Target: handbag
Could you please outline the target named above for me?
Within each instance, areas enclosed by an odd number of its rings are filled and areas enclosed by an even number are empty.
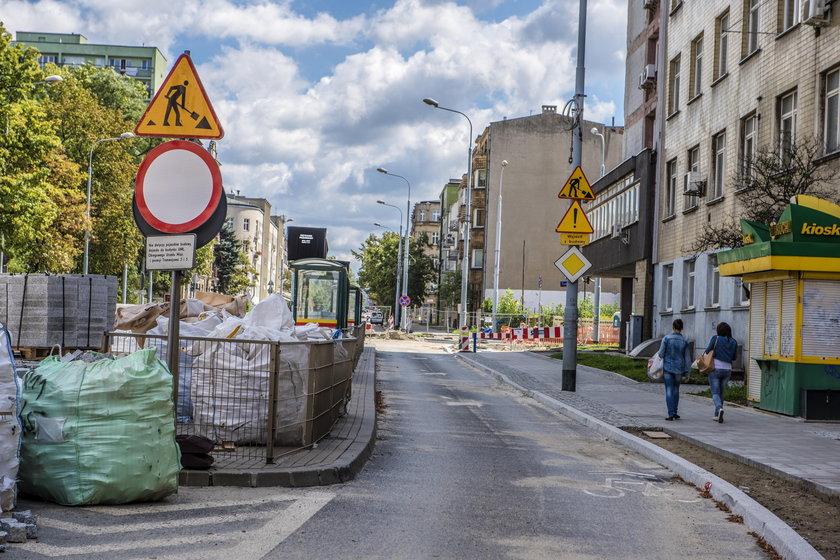
[[[650,379],[657,380],[661,378],[663,374],[663,360],[657,351],[652,358],[648,360],[647,373]]]
[[[711,350],[702,354],[698,360],[698,370],[703,373],[708,373],[715,369],[714,362],[714,351],[716,347],[717,337],[715,337],[715,342]]]

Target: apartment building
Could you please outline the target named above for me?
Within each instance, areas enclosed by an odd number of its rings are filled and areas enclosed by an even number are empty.
[[[247,244],[246,250],[256,273],[253,278],[253,287],[249,295],[257,303],[272,293],[280,291],[281,276],[287,268],[286,256],[285,225],[287,219],[283,216],[271,216],[271,204],[264,198],[251,198],[231,193],[227,197],[227,223],[232,226],[237,238]]]
[[[476,272],[475,280],[470,280],[480,292],[480,301],[493,296],[497,229],[500,224],[499,263],[499,292],[503,294],[508,288],[520,298],[526,308],[535,311],[542,305],[565,304],[564,277],[554,264],[567,248],[560,244],[556,228],[571,202],[557,197],[573,170],[568,157],[572,139],[572,118],[558,114],[554,105],[544,105],[540,114],[491,122],[478,138],[474,152],[474,171],[475,179],[471,221],[472,233],[472,255],[470,261]],[[622,128],[583,121],[582,168],[587,178],[597,178],[602,161],[610,169],[621,161]],[[593,127],[603,130],[606,142],[603,150],[599,139],[590,132]],[[615,301],[617,297],[617,283],[608,290],[607,302]],[[592,287],[581,280],[580,293],[592,292]],[[498,215],[501,192],[501,221]]]
[[[39,32],[16,32],[14,44],[20,44],[36,48],[40,53],[39,62],[43,68],[45,64],[51,63],[61,67],[73,67],[91,64],[99,68],[111,68],[118,73],[139,81],[145,86],[150,99],[163,82],[167,73],[166,59],[156,47],[95,44],[89,43],[84,35],[74,34]]]
[[[662,4],[662,26],[667,28],[667,44],[660,62],[663,146],[659,151],[658,231],[655,268],[654,331],[659,336],[669,332],[672,320],[680,316],[686,325],[684,334],[701,346],[711,337],[718,322],[727,321],[739,341],[747,340],[749,293],[738,278],[720,278],[714,251],[697,252],[691,245],[701,231],[739,217],[745,193],[737,190],[738,175],[746,172],[761,148],[781,153],[801,141],[815,141],[821,148],[820,165],[840,165],[840,28],[827,0],[760,0],[690,2],[681,0],[668,0]]]
[[[440,260],[441,216],[441,200],[430,200],[415,203],[411,216],[411,233],[412,243],[419,241],[424,235],[431,245],[425,249],[425,254],[432,259],[435,270],[439,270]],[[425,321],[429,315],[426,311],[437,307],[437,297],[438,277],[427,287],[428,295],[424,301],[420,302],[423,309],[419,310],[419,317]]]
[[[624,105],[623,161],[616,167],[605,167],[603,177],[596,179],[592,186],[597,199],[583,205],[595,229],[590,244],[582,249],[593,265],[590,274],[601,279],[602,286],[610,279],[620,282],[621,325],[618,344],[623,348],[631,348],[653,335],[653,249],[656,237],[656,221],[657,149],[660,132],[659,100],[661,89],[656,61],[660,58],[660,13],[658,0],[628,0]],[[606,144],[607,137],[600,129],[590,131]]]

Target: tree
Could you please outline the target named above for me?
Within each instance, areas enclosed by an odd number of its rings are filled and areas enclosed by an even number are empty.
[[[367,238],[358,251],[353,251],[353,255],[361,264],[358,280],[360,286],[375,300],[381,305],[387,305],[396,300],[396,276],[398,268],[399,236],[392,232],[386,232],[381,238],[372,234]],[[436,273],[433,261],[426,253],[430,245],[425,234],[409,243],[408,295],[414,304],[420,304],[428,294],[429,284],[435,279]]]
[[[458,271],[446,271],[442,276],[439,288],[440,304],[441,309],[455,309],[460,300],[461,284],[461,273]]]
[[[252,275],[256,272],[250,262],[247,252],[247,244],[239,240],[236,236],[232,226],[226,221],[221,229],[218,243],[214,245],[216,271],[218,282],[218,292],[230,295],[239,295],[247,288],[253,286]]]
[[[840,201],[840,195],[832,184],[839,174],[835,167],[817,163],[822,151],[822,145],[814,139],[795,141],[790,147],[780,152],[775,146],[766,146],[758,150],[754,158],[743,163],[742,167],[732,178],[738,203],[736,213],[725,217],[721,223],[703,228],[688,250],[695,254],[711,250],[738,247],[743,244],[738,217],[765,224],[777,221],[793,196],[800,194],[808,194],[836,202]]]

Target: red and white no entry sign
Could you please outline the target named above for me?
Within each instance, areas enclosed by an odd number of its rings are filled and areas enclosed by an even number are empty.
[[[218,165],[210,154],[200,146],[192,142],[176,140],[159,145],[150,152],[140,165],[136,179],[135,196],[138,211],[150,226],[164,233],[184,233],[195,229],[208,221],[217,208],[223,193],[222,178]]]

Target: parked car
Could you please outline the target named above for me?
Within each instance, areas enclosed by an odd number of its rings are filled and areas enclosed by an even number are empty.
[[[382,325],[384,320],[383,312],[374,310],[370,312],[370,316],[369,321],[371,324],[375,324]]]

